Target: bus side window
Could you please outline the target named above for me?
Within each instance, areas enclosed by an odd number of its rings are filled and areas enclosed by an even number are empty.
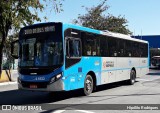
[[[116,39],[112,37],[109,37],[108,47],[109,49],[109,57],[116,57],[117,55],[117,46]]]
[[[97,56],[98,54],[97,55],[98,51],[97,52],[98,46],[97,48],[98,44],[96,44],[100,41],[97,42],[96,37],[96,35],[88,33],[82,33],[82,36],[83,48],[84,46],[83,51],[83,55],[86,56]]]
[[[128,57],[132,57],[132,42],[128,40],[126,40],[126,47],[125,45],[126,55],[124,56]]]
[[[133,46],[132,44],[132,49],[133,57],[139,57],[140,56],[139,53],[140,55],[139,47],[139,43],[137,42],[132,42]]]
[[[120,39],[117,39],[117,43],[118,47],[117,46],[118,53],[118,57],[124,57],[125,55],[125,41]]]
[[[73,53],[73,57],[80,57],[81,56],[80,53],[81,53],[80,50],[80,40],[73,40],[72,43],[73,43],[72,46]]]
[[[67,57],[81,57],[81,43],[79,39],[68,39],[66,45],[66,47]]]

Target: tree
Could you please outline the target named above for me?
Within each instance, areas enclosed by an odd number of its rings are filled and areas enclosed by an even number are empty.
[[[104,13],[108,10],[109,6],[105,5],[105,4],[107,0],[105,0],[97,6],[95,7],[90,8],[86,8],[87,12],[87,13],[83,15],[79,15],[78,18],[79,19],[74,19],[73,22],[74,24],[78,24],[83,26],[92,28],[100,30],[107,30],[120,33],[127,34],[132,34],[132,32],[127,29],[128,24],[127,26],[128,21],[123,17],[120,16],[116,17],[110,14],[106,15]]]
[[[2,66],[2,61],[3,49],[6,43],[7,38],[8,34],[11,29],[17,31],[21,28],[20,27],[33,24],[35,20],[36,21],[40,21],[41,20],[38,15],[38,11],[44,12],[43,11],[45,10],[45,6],[49,6],[46,4],[47,5],[42,4],[39,0],[5,0],[1,0],[0,5],[0,66],[1,64]],[[59,12],[63,9],[61,9],[62,4],[60,1],[56,0],[41,0],[44,2],[50,2],[50,3],[49,7],[51,5],[55,12]],[[1,74],[1,66],[0,67],[0,76]]]

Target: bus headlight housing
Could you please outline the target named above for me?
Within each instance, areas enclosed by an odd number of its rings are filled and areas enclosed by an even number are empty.
[[[62,74],[61,73],[51,78],[50,83],[50,84],[56,81],[62,77]]]

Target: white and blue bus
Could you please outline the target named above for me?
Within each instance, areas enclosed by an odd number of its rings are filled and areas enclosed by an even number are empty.
[[[131,38],[130,36],[117,33],[113,33],[108,31],[101,31],[75,25],[63,23],[57,23],[51,22],[49,23],[45,23],[37,24],[25,27],[20,30],[18,44],[19,44],[18,55],[14,54],[15,48],[15,42],[12,43],[12,54],[14,57],[18,57],[18,70],[19,74],[18,81],[18,88],[26,90],[47,91],[68,91],[82,88],[85,95],[90,95],[96,86],[115,82],[127,80],[129,84],[134,84],[136,78],[141,76],[147,74],[149,70],[149,55],[148,42],[142,40]]]

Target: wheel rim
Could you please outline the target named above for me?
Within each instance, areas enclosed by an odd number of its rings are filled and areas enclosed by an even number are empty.
[[[86,84],[86,88],[85,88],[88,94],[90,94],[92,92],[92,88],[93,84],[92,86],[93,82],[92,81],[89,77],[86,79],[85,86]]]

